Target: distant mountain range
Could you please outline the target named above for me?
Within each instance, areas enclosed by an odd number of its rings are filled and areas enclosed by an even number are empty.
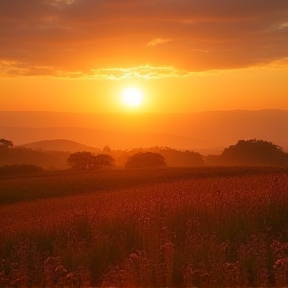
[[[213,147],[217,150],[236,143],[240,139],[246,140],[255,138],[270,141],[284,148],[288,148],[288,110],[270,110],[248,111],[237,110],[235,111],[216,111],[182,114],[138,114],[134,113],[120,114],[108,114],[63,113],[55,112],[0,112],[0,138],[12,140],[15,145],[19,145],[46,140],[65,139],[84,144],[90,147],[102,148],[107,145],[113,149],[128,149],[141,147],[166,146],[178,149],[204,150]]]

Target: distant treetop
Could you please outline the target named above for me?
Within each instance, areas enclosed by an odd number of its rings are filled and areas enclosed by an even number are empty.
[[[151,152],[139,152],[128,159],[125,165],[126,168],[154,168],[165,167],[166,165],[165,160],[163,156],[157,153]]]
[[[103,168],[110,168],[114,166],[114,160],[110,155],[104,154],[100,154],[95,156],[90,152],[82,151],[84,152],[79,152],[73,153],[68,157],[67,162],[68,166],[75,170],[97,170]]]
[[[110,147],[109,146],[105,146],[102,151],[102,152],[108,154],[106,153],[111,153],[112,151]]]
[[[225,149],[222,154],[221,157],[225,164],[246,165],[281,165],[285,164],[287,157],[285,153],[282,148],[270,142],[262,140],[250,139],[252,140],[239,140],[236,145],[232,145]]]
[[[1,139],[0,140],[0,145],[3,145],[9,147],[13,147],[13,142],[9,140],[7,140],[3,138]]]

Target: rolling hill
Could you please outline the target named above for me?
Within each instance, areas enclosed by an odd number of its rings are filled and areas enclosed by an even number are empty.
[[[270,141],[282,147],[288,147],[288,110],[262,110],[256,111],[236,110],[234,111],[213,111],[183,114],[138,114],[134,113],[120,114],[94,114],[76,113],[13,111],[0,112],[0,137],[12,140],[14,144],[19,145],[43,140],[66,139],[84,144],[91,147],[102,148],[107,145],[114,149],[127,149],[140,147],[165,146],[180,149],[192,149],[196,150],[214,147],[225,147],[235,143],[240,139],[246,140],[255,138]]]
[[[83,144],[78,143],[74,141],[63,139],[56,139],[54,140],[44,140],[21,145],[22,146],[26,148],[33,149],[38,149],[50,151],[63,151],[72,153],[80,151],[87,151],[95,153],[99,153],[100,149],[95,148],[87,146]]]

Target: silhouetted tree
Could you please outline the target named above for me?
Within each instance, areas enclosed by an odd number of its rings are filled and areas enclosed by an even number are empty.
[[[112,156],[105,154],[100,154],[96,156],[94,156],[94,160],[95,168],[97,169],[106,168],[110,168],[115,166],[115,161]]]
[[[109,146],[105,146],[102,151],[104,154],[111,153],[112,151],[110,147]]]
[[[258,165],[256,166],[265,165],[284,165],[286,161],[286,153],[282,149],[282,148],[270,142],[262,140],[250,139],[252,140],[239,140],[236,145],[232,145],[224,150],[220,157],[224,165]]]
[[[163,156],[157,153],[151,152],[140,152],[134,155],[129,158],[125,165],[126,168],[148,168],[165,167],[166,165],[165,160]]]
[[[36,149],[32,149],[23,147],[15,147],[9,148],[5,145],[5,149],[0,148],[0,164],[3,165],[26,164],[33,164],[42,167],[46,169],[51,169],[53,166],[56,169],[67,169],[67,159],[70,155],[70,152],[56,151],[48,151]]]
[[[9,151],[12,146],[13,148],[13,142],[9,140],[3,139],[4,138],[0,139],[0,164],[4,164],[5,162],[9,157]]]
[[[199,153],[191,151],[185,150],[187,151],[182,151],[174,149],[167,147],[153,147],[155,148],[150,148],[150,151],[153,152],[157,153],[163,156],[164,157],[166,162],[169,167],[186,167],[199,166],[203,166],[204,164],[203,156]]]
[[[91,152],[90,152],[82,151],[84,152],[79,152],[73,153],[68,157],[67,161],[67,165],[76,170],[87,170],[91,168],[92,165],[93,167],[93,156]]]
[[[3,139],[4,138],[0,139],[0,146],[4,146],[2,145],[9,147],[13,147],[13,142],[9,140]]]
[[[161,147],[155,146],[157,147],[143,148],[139,148],[128,151],[123,151],[117,158],[118,165],[125,166],[125,164],[130,157],[138,153],[151,152],[159,154],[163,156],[165,160],[166,165],[170,167],[185,167],[204,166],[204,161],[203,156],[199,153],[187,150],[185,151],[178,150],[167,147]]]
[[[84,152],[79,152],[73,153],[68,157],[67,161],[68,167],[69,165],[72,169],[79,170],[93,170],[107,167],[113,167],[114,165],[114,160],[110,155],[104,154],[100,154],[96,156],[92,155],[92,153],[90,152],[82,151]]]

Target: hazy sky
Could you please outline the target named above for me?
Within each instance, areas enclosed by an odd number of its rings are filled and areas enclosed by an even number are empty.
[[[169,112],[188,112],[210,110],[288,108],[288,0],[106,0],[0,0],[0,110],[35,110],[89,112],[128,111],[121,102],[121,91],[127,86],[136,86],[143,92],[144,102],[136,111]]]

